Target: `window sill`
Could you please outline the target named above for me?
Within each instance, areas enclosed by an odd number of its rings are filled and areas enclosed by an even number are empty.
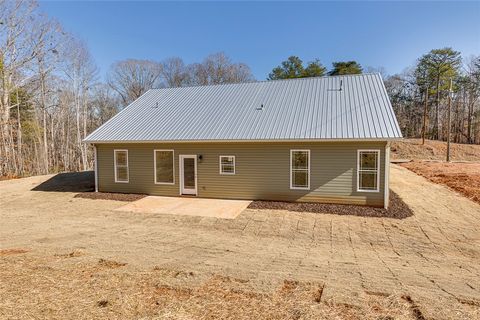
[[[357,189],[357,192],[373,193],[377,193],[381,191],[379,189],[375,190],[371,190]]]

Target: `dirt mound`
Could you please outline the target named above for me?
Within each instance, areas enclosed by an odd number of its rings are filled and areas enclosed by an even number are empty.
[[[433,160],[446,160],[446,151],[447,143],[442,141],[426,140],[424,146],[421,139],[404,139],[404,140],[392,142],[391,147],[391,159],[398,159]],[[459,144],[451,143],[451,160],[456,161],[480,161],[480,145]]]

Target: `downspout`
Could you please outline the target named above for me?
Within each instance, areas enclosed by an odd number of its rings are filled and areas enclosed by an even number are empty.
[[[389,183],[390,163],[390,142],[387,142],[385,148],[385,168],[384,173],[385,177],[384,182],[385,180],[384,191],[384,208],[388,210],[389,202],[389,194],[390,196],[389,189]]]
[[[98,165],[97,148],[95,144],[94,146],[94,167],[95,185],[95,192],[98,192]]]

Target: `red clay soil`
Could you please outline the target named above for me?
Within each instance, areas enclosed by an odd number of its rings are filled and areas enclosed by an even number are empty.
[[[451,163],[427,161],[412,161],[412,162],[400,164],[404,167],[436,183],[445,185],[474,201],[480,204],[480,163]]]
[[[402,159],[425,160],[439,160],[446,161],[446,142],[442,141],[426,140],[424,146],[421,139],[403,139],[403,140],[392,142],[391,147],[391,159]],[[451,143],[451,161],[480,161],[480,145]]]

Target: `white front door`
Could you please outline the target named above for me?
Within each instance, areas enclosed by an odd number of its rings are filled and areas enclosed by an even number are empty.
[[[192,195],[197,195],[197,159],[196,155],[180,155],[180,190],[181,194]]]

